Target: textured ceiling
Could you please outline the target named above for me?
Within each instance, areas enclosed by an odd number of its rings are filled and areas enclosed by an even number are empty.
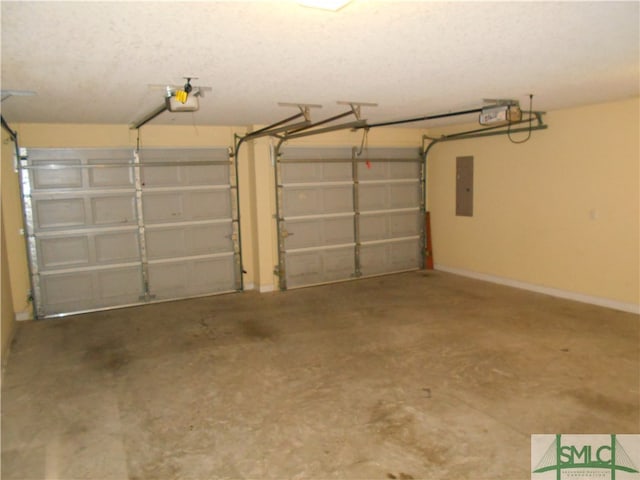
[[[12,122],[131,123],[162,103],[162,91],[150,89],[149,84],[181,83],[183,75],[199,76],[198,84],[211,86],[197,113],[162,113],[152,123],[248,125],[270,123],[297,112],[296,108],[278,107],[277,102],[322,103],[324,109],[312,111],[314,121],[345,110],[335,102],[341,100],[379,103],[378,108],[363,107],[363,117],[372,122],[399,119],[479,106],[483,98],[515,98],[528,105],[528,93],[534,93],[534,109],[546,110],[639,96],[640,2],[457,2],[356,0],[336,13],[301,7],[294,0],[270,1],[147,2],[127,1],[95,2],[17,2],[1,1],[2,57],[2,89],[36,90],[36,97],[10,97],[2,103],[3,117]]]

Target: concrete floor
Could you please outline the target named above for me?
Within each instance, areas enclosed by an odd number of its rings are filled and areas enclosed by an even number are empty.
[[[168,303],[20,324],[2,384],[2,479],[212,479],[216,478],[291,479],[530,479],[530,434],[535,433],[637,433],[640,429],[640,319],[635,315],[573,302],[437,272],[418,272],[265,295],[251,292]]]

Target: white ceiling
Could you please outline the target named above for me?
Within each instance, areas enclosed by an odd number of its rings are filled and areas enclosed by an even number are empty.
[[[379,107],[363,107],[363,117],[372,122],[399,119],[480,106],[483,98],[515,98],[528,105],[528,93],[534,93],[534,109],[548,110],[639,96],[640,2],[460,2],[355,0],[337,13],[301,7],[294,0],[266,1],[144,2],[140,1],[78,2],[1,1],[2,55],[2,89],[34,90],[37,97],[10,97],[2,103],[2,115],[10,122],[132,123],[163,102],[161,91],[150,89],[148,84],[181,83],[183,75],[199,76],[198,84],[212,87],[196,113],[163,113],[152,123],[246,125],[271,123],[298,112],[295,108],[278,107],[277,102],[320,103],[324,109],[311,112],[314,121],[346,110],[337,100],[377,102]]]

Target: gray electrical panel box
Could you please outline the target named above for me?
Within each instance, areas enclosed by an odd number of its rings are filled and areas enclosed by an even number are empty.
[[[473,156],[462,156],[456,158],[456,216],[473,216]]]

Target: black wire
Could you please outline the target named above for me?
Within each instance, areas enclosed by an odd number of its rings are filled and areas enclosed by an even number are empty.
[[[9,133],[12,143],[13,141],[15,154],[16,162],[19,162],[21,157],[20,154],[20,150],[18,138],[18,132],[11,129],[11,128],[4,118],[4,117],[0,115],[1,124],[4,129]]]
[[[8,132],[11,137],[12,141],[16,142],[17,138],[17,132],[11,129],[11,128],[4,118],[4,117],[0,115],[1,123],[2,127]]]
[[[482,111],[482,107],[463,111],[452,112],[441,114],[430,115],[421,117],[392,121],[383,122],[366,125],[358,127],[354,127],[357,129],[362,128],[369,128],[395,125],[414,122],[444,118],[463,115],[480,112]]]
[[[514,140],[511,135],[511,122],[509,125],[507,130],[507,134],[510,141],[515,144],[521,144],[527,142],[531,138],[532,130],[532,118],[533,120],[532,111],[532,102],[533,94],[528,95],[530,99],[529,116],[529,128],[528,132],[527,137],[522,140]]]

